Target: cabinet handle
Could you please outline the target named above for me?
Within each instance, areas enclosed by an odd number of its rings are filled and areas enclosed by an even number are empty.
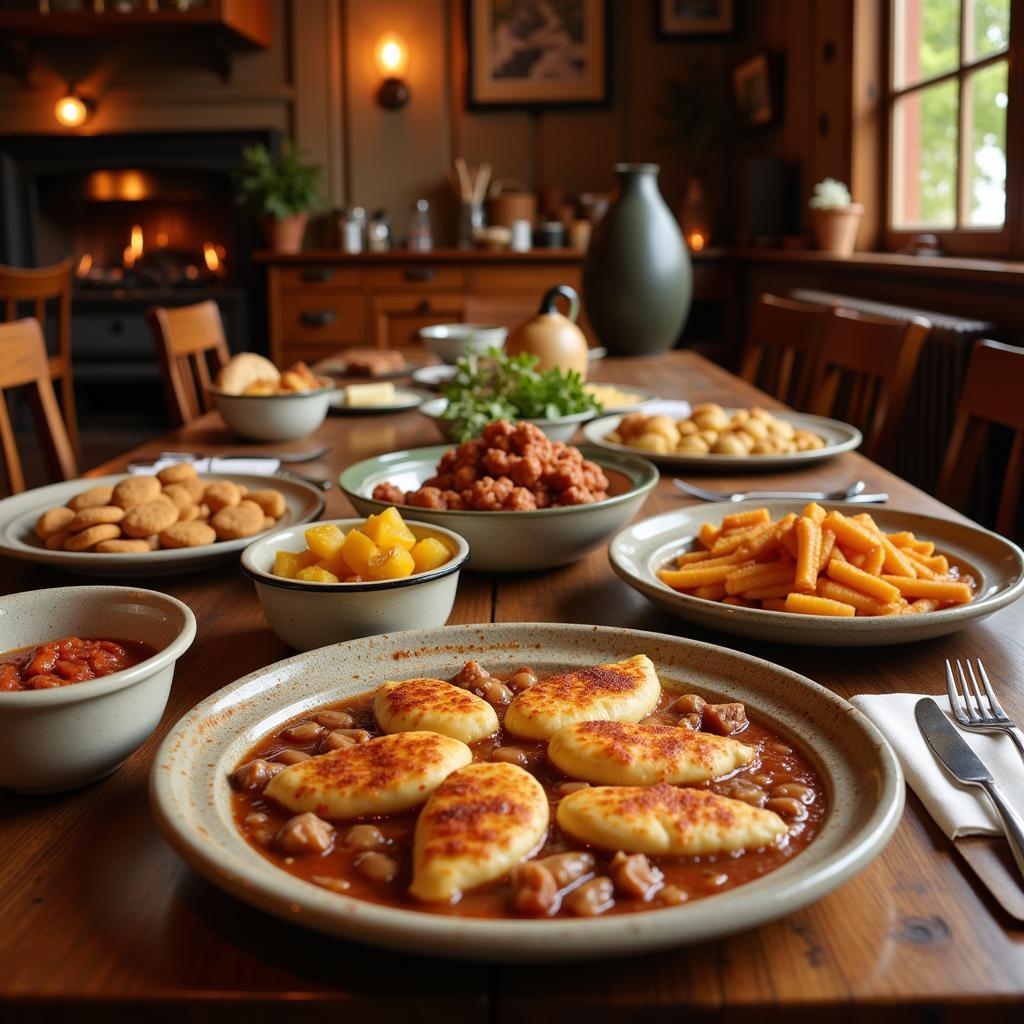
[[[300,313],[300,320],[307,326],[319,327],[326,326],[333,323],[336,319],[336,314],[334,310],[328,309],[320,310],[305,310]]]
[[[431,312],[430,301],[427,299],[422,299],[419,304],[416,310],[417,314],[427,314]]]
[[[405,280],[412,282],[428,282],[434,280],[437,276],[437,272],[436,268],[427,266],[412,266],[404,269],[403,275]]]
[[[310,282],[328,282],[333,278],[334,274],[333,268],[325,267],[304,268],[301,275],[303,281]]]

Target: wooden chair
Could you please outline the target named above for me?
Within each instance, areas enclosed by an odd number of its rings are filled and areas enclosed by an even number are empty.
[[[810,385],[815,370],[825,328],[832,307],[826,305],[783,298],[766,293],[761,295],[752,315],[741,362],[740,376],[796,409],[805,409]]]
[[[154,307],[147,310],[147,319],[152,329],[166,389],[171,416],[176,426],[184,426],[212,407],[207,391],[212,382],[210,363],[211,353],[214,364],[214,374],[230,359],[219,308],[214,301],[208,300],[194,305],[176,308]]]
[[[940,476],[937,492],[940,499],[960,509],[965,509],[983,452],[990,424],[1002,425],[1012,430],[1012,442],[1003,480],[995,524],[996,530],[1008,537],[1024,535],[1019,515],[1024,481],[1024,349],[988,340],[980,340],[973,347],[952,433]]]
[[[809,408],[812,413],[840,418],[857,426],[864,435],[863,454],[882,463],[890,462],[897,444],[902,417],[922,346],[932,324],[923,318],[897,319],[875,316],[844,309],[836,309],[831,312],[826,324],[817,366],[810,385]]]
[[[5,321],[10,322],[19,319],[19,305],[33,303],[33,316],[41,325],[45,325],[47,303],[52,300],[56,302],[57,352],[47,358],[51,380],[59,381],[64,420],[74,451],[80,457],[80,443],[78,431],[71,360],[71,336],[70,332],[71,310],[72,260],[68,258],[53,266],[34,269],[18,268],[0,265],[0,302],[3,306]]]
[[[46,441],[46,451],[52,471],[63,479],[71,479],[78,475],[76,460],[53,388],[44,337],[39,322],[32,318],[0,324],[0,445],[3,451],[10,493],[19,493],[25,489],[25,478],[8,409],[5,392],[11,388],[31,386],[32,408],[39,432]]]

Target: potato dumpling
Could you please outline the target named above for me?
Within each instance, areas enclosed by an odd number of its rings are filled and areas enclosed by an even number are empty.
[[[648,432],[638,437],[632,441],[632,445],[641,449],[661,454],[665,454],[672,450],[673,446],[663,434],[659,433]]]
[[[653,433],[662,435],[669,443],[669,445],[674,447],[679,438],[679,431],[677,425],[669,416],[661,415],[657,415],[649,418],[646,423],[645,429],[644,433]]]
[[[747,454],[748,450],[746,445],[736,433],[732,432],[723,432],[718,438],[715,444],[711,450],[716,454],[735,455],[743,456]]]
[[[677,425],[681,436],[686,436],[698,434],[699,429],[693,421],[688,419],[679,422]]]
[[[743,425],[743,430],[756,441],[765,439],[769,432],[767,424],[762,420],[751,417]]]
[[[726,429],[730,423],[729,417],[721,408],[716,406],[699,412],[695,411],[691,417],[694,423],[702,430],[708,429],[720,431]]]
[[[719,436],[719,431],[714,429],[706,429],[708,428],[700,430],[697,436],[701,437],[709,446],[709,449],[713,447],[717,441]]]
[[[683,454],[707,454],[710,450],[706,441],[701,437],[697,435],[689,435],[683,437],[677,447],[676,451]]]

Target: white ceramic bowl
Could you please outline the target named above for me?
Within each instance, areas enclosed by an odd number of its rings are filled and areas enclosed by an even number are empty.
[[[54,792],[88,784],[113,772],[140,746],[156,727],[165,708],[177,659],[190,647],[196,632],[196,619],[186,604],[156,591],[114,586],[82,586],[30,591],[0,597],[0,652],[31,647],[68,636],[142,642],[156,648],[157,654],[133,667],[100,678],[51,689],[0,693],[0,787],[34,793]]]
[[[569,443],[581,425],[593,419],[599,414],[591,409],[590,411],[568,415],[551,419],[529,419],[523,420],[539,427],[550,440]],[[451,431],[452,422],[442,418],[449,399],[442,397],[431,399],[420,405],[419,411],[434,421],[442,436],[447,440],[452,441]]]
[[[484,352],[491,348],[504,349],[508,334],[508,328],[492,324],[453,323],[430,325],[420,329],[419,336],[432,353],[448,364],[455,364],[458,358],[471,351]]]
[[[277,550],[299,552],[305,549],[304,525],[278,531],[251,544],[242,554],[242,570],[253,580],[263,611],[272,629],[284,642],[298,650],[305,651],[361,637],[402,630],[444,626],[452,609],[461,570],[471,554],[469,544],[457,532],[408,519],[404,520],[418,540],[433,536],[455,553],[449,562],[435,570],[400,579],[359,583],[322,584],[281,578],[270,573]],[[346,531],[364,524],[363,518],[328,520]]]
[[[215,387],[208,388],[215,405],[229,428],[239,437],[252,440],[280,442],[303,438],[317,430],[326,417],[335,385],[328,377],[319,377],[322,387],[315,390],[268,395],[240,395],[228,394]]]

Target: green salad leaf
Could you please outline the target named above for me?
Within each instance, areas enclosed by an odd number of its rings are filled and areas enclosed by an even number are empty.
[[[441,417],[452,424],[452,437],[460,442],[479,436],[487,424],[497,419],[549,419],[590,411],[603,412],[603,405],[585,390],[580,373],[553,368],[542,373],[536,369],[539,357],[524,353],[511,357],[493,348],[481,354],[471,353],[458,359],[454,378],[441,389],[449,402]]]

